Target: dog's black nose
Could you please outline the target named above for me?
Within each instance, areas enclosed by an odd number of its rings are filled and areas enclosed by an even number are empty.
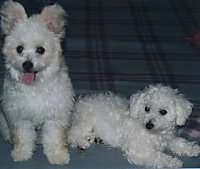
[[[154,124],[150,121],[146,123],[146,128],[150,130],[154,128]]]
[[[22,66],[24,70],[24,72],[31,72],[33,68],[33,63],[30,61],[25,61],[22,65]]]

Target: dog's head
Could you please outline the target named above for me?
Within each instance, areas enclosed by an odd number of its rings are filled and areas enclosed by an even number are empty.
[[[5,36],[5,42],[3,48],[3,53],[5,57],[6,66],[10,73],[12,78],[18,81],[21,80],[27,82],[34,78],[39,78],[49,76],[53,73],[59,69],[59,65],[62,61],[62,54],[60,42],[64,35],[65,30],[64,29],[66,21],[65,18],[66,14],[62,7],[56,4],[48,6],[43,9],[40,14],[34,15],[28,18],[23,6],[20,3],[10,0],[3,3],[1,10],[1,27],[2,31]]]
[[[182,95],[178,93],[178,91],[166,86],[159,85],[155,85],[155,86],[150,85],[149,87],[144,89],[144,90],[132,95],[130,99],[130,116],[135,119],[139,120],[146,129],[150,131],[155,131],[159,132],[172,130],[174,129],[176,125],[184,125],[189,115],[191,114],[192,110],[192,104]]]

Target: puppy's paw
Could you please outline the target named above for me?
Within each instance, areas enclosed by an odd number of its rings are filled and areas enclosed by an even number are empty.
[[[29,150],[21,147],[17,147],[19,148],[14,148],[14,149],[11,153],[11,155],[14,161],[25,161],[31,158],[32,156],[32,151]]]
[[[192,147],[191,152],[190,151],[189,156],[196,156],[200,155],[200,146],[196,144],[195,143]]]
[[[46,154],[48,159],[50,163],[50,164],[61,165],[68,164],[70,159],[70,157],[67,149],[65,148],[61,148],[63,149],[55,149],[51,151]]]
[[[172,158],[168,164],[170,165],[166,167],[169,167],[167,168],[177,169],[182,167],[183,166],[183,162],[180,160],[176,158]]]
[[[84,150],[90,147],[90,145],[94,142],[94,138],[96,138],[92,135],[88,136],[85,136],[79,137],[75,139],[74,138],[72,139],[70,138],[68,142],[69,142],[71,147],[77,147],[82,150]]]
[[[183,166],[183,162],[180,160],[176,158],[173,158],[168,156],[168,158],[166,155],[166,158],[162,158],[160,159],[158,158],[153,166],[155,167],[153,168],[161,169],[166,168],[177,169],[182,167]]]
[[[79,140],[78,143],[78,148],[82,150],[84,150],[88,148],[89,148],[93,141],[91,140],[93,139],[81,139],[83,140]]]

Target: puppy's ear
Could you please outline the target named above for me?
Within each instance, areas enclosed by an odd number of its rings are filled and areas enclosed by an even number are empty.
[[[177,116],[176,119],[176,124],[181,126],[184,125],[187,119],[192,112],[192,107],[193,107],[192,103],[187,100],[184,96],[179,94],[180,95],[177,95],[175,99],[176,111]]]
[[[144,104],[142,104],[143,100],[143,98],[145,94],[141,91],[142,92],[139,92],[135,94],[133,94],[130,98],[130,116],[135,119],[138,119],[139,117],[139,113],[140,113],[139,111],[141,110],[141,106],[144,106]]]
[[[66,21],[66,17],[67,15],[63,8],[59,5],[57,4],[53,4],[55,5],[52,5],[45,7],[42,11],[40,15],[40,18],[45,24],[50,31],[55,33],[59,38],[63,38],[64,37]]]
[[[16,24],[17,23],[19,22],[27,19],[27,15],[24,8],[20,3],[12,1],[13,0],[8,0],[3,3],[0,10],[1,22],[1,26],[2,32],[6,35],[8,35],[12,30]]]

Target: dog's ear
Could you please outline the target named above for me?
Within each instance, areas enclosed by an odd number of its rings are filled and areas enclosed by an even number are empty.
[[[56,4],[55,4],[53,5],[52,5],[45,7],[42,11],[40,15],[40,18],[45,24],[50,31],[55,33],[59,38],[63,38],[65,33],[66,17],[67,15],[65,11],[60,5]]]
[[[183,95],[179,94],[177,94],[175,99],[176,111],[177,116],[176,119],[176,124],[181,126],[184,125],[187,119],[190,115],[192,112],[192,110],[193,104],[186,99]]]
[[[16,24],[17,23],[21,21],[23,21],[27,19],[27,15],[24,8],[20,3],[12,1],[13,0],[8,0],[3,3],[0,10],[1,22],[1,29],[3,33],[3,34],[8,35],[12,30]]]
[[[135,119],[138,119],[139,117],[139,113],[140,113],[139,111],[141,110],[141,106],[145,106],[141,103],[143,102],[143,98],[145,94],[141,91],[135,94],[131,95],[130,100],[130,116]]]
[[[147,96],[152,94],[151,93],[155,90],[156,90],[156,86],[150,85],[146,87],[143,90],[139,91],[135,94],[133,94],[130,98],[130,116],[136,119],[138,119],[140,115],[141,111],[140,113],[141,110],[145,110],[144,103],[145,97],[149,97]]]

